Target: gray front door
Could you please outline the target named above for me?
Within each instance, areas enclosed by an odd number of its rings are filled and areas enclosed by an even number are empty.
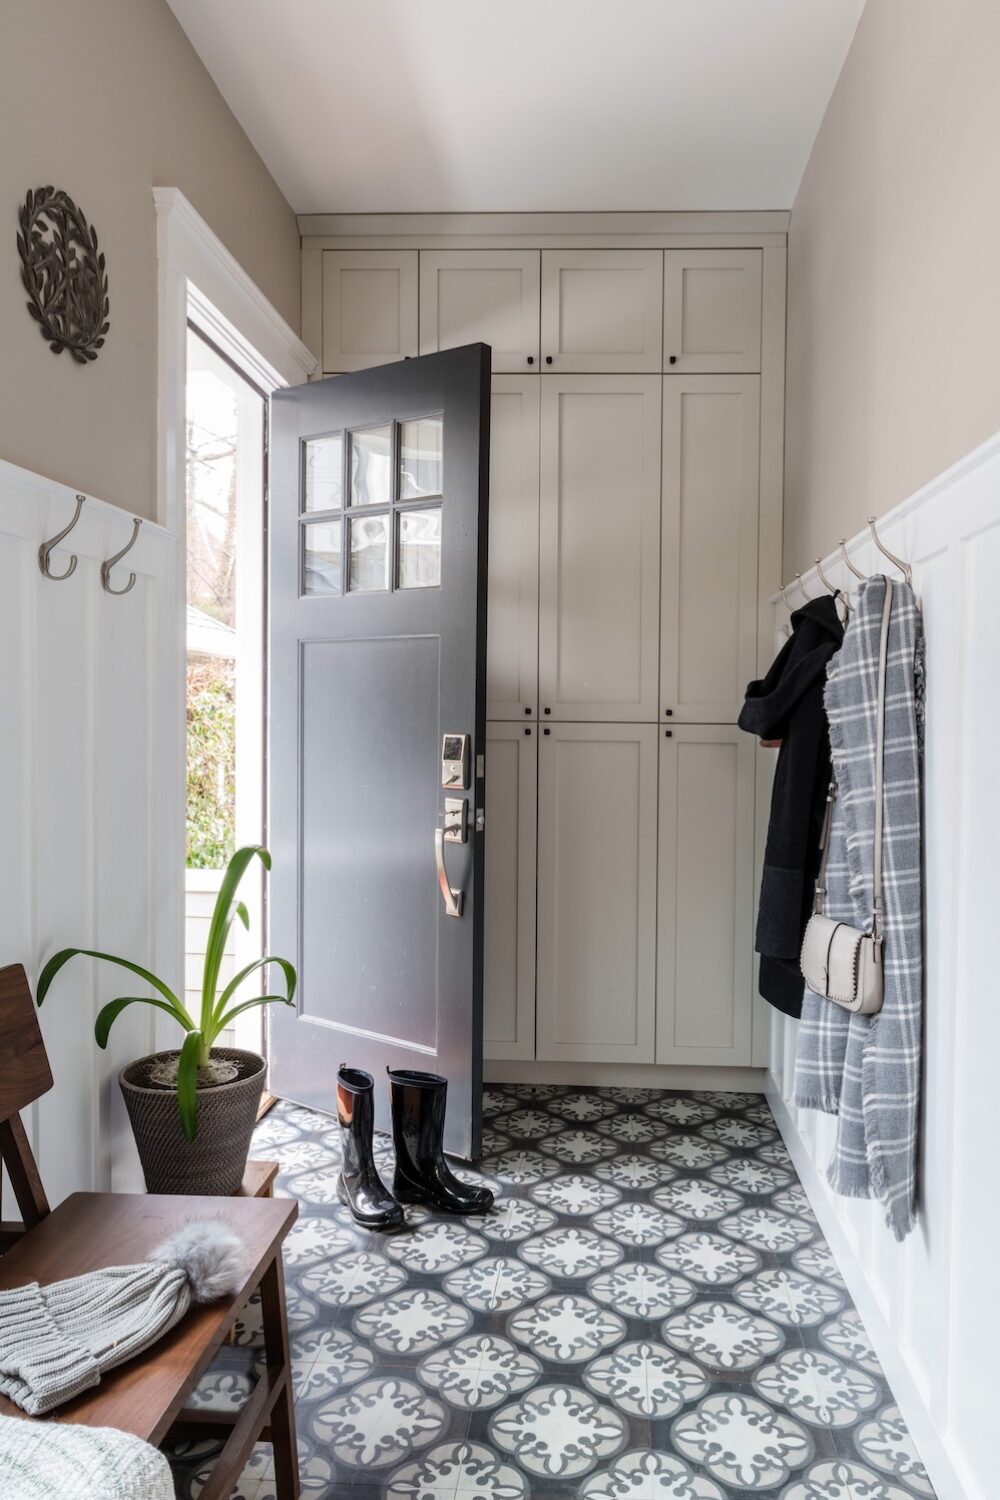
[[[270,471],[269,706],[269,841],[274,863],[270,882],[269,951],[293,958],[300,976],[295,1009],[269,1006],[270,1089],[277,1094],[332,1113],[338,1064],[347,1063],[375,1074],[380,1126],[386,1127],[386,1065],[445,1073],[449,1081],[447,1150],[472,1160],[480,1154],[481,1122],[483,902],[483,763],[485,732],[485,601],[490,371],[489,348],[474,345],[278,392],[272,402]]]

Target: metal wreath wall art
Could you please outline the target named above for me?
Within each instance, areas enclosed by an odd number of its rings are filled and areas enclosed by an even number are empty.
[[[108,280],[104,254],[99,250],[96,231],[66,192],[49,186],[29,191],[19,213],[20,232],[17,237],[23,285],[28,294],[28,309],[54,354],[67,349],[75,361],[83,365],[95,360],[109,330]]]

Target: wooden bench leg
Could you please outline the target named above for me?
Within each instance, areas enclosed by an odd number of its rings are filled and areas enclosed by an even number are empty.
[[[269,1367],[283,1368],[287,1373],[285,1384],[274,1405],[270,1421],[270,1436],[273,1448],[277,1500],[299,1500],[299,1477],[293,1389],[282,1261],[280,1248],[265,1271],[260,1284],[266,1361]]]

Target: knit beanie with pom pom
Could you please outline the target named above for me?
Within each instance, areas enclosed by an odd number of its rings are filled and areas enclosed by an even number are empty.
[[[36,1283],[0,1292],[0,1392],[35,1417],[99,1384],[101,1375],[146,1349],[178,1322],[193,1303],[209,1302],[235,1291],[245,1272],[245,1246],[226,1224],[200,1221],[187,1226],[154,1251],[148,1262],[99,1270],[43,1287]]]

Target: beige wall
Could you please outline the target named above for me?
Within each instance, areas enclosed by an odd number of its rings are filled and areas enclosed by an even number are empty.
[[[155,514],[157,290],[152,186],[179,187],[292,326],[299,326],[299,242],[293,213],[234,119],[164,0],[1,0],[0,43],[0,457],[151,517]],[[28,188],[50,184],[67,189],[95,226],[108,263],[111,326],[106,345],[92,366],[78,367],[66,352],[54,357],[26,312],[15,241],[18,208]]]
[[[870,513],[883,513],[1000,428],[1000,9],[998,0],[869,0],[794,203],[790,236],[785,551],[785,577],[861,527]]]

